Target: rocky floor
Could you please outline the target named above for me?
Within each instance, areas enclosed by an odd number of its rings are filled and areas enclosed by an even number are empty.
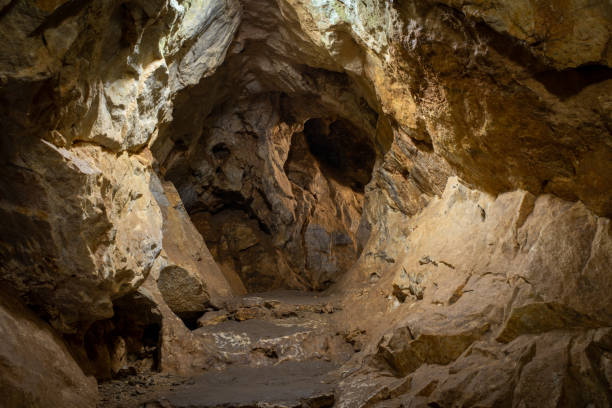
[[[209,372],[190,381],[146,404],[145,408],[171,407],[175,408],[250,407],[303,407],[320,408],[334,406],[334,377],[332,371],[335,367],[333,363],[319,360],[300,362],[285,362],[274,366],[262,367],[233,367],[219,373]]]
[[[152,372],[144,374],[132,376],[124,379],[120,379],[99,383],[99,387],[100,400],[98,404],[98,408],[109,408],[140,407],[145,403],[175,390],[179,386],[191,381],[191,379],[175,375]]]
[[[338,330],[332,316],[338,308],[333,299],[301,292],[275,292],[247,296],[235,299],[225,305],[223,309],[206,313],[198,320],[194,335],[204,337],[217,347],[213,357],[221,362],[218,370],[210,370],[198,376],[186,377],[154,372],[134,375],[100,384],[100,408],[139,407],[326,407],[334,405],[334,388],[338,379],[334,370],[354,354],[354,348],[349,339]]]

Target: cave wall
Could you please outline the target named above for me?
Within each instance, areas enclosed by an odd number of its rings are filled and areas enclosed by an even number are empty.
[[[239,275],[248,291],[262,291],[279,288],[324,289],[350,268],[359,255],[359,234],[363,235],[361,220],[365,184],[369,181],[376,154],[370,138],[366,131],[321,109],[310,108],[305,116],[296,102],[279,93],[265,93],[226,103],[219,111],[212,114],[202,128],[197,142],[185,150],[174,151],[166,164],[165,177],[174,182],[195,225],[203,235],[213,255],[222,268]],[[339,166],[329,165],[329,152],[336,152],[332,160],[335,164],[346,161]],[[329,134],[336,134],[337,141],[330,140]],[[323,117],[307,120],[310,114]],[[324,147],[315,145],[323,140],[327,143]]]
[[[450,177],[443,193],[430,201],[426,208],[403,225],[405,234],[400,246],[394,248],[398,256],[381,272],[360,277],[370,285],[358,285],[359,274],[371,270],[357,267],[344,283],[346,312],[341,321],[348,322],[346,331],[365,333],[367,349],[347,366],[356,371],[341,382],[339,407],[369,404],[376,406],[397,406],[413,404],[447,406],[461,405],[468,406],[606,406],[610,404],[610,299],[609,293],[612,233],[609,219],[597,216],[581,202],[572,203],[547,194],[536,197],[523,189],[494,196],[468,187],[455,177]]]
[[[182,299],[191,305],[172,305],[178,311],[195,306],[200,313],[234,291],[214,262],[203,241],[185,213],[173,187],[164,187],[148,145],[156,139],[159,126],[171,119],[173,94],[211,74],[223,59],[241,17],[238,2],[96,1],[12,1],[0,2],[0,37],[3,43],[0,61],[0,120],[3,130],[0,140],[0,162],[5,174],[0,183],[0,205],[3,221],[0,230],[0,283],[2,290],[18,298],[53,328],[33,328],[32,355],[2,359],[2,378],[10,382],[11,392],[1,392],[0,405],[27,404],[31,406],[93,406],[96,402],[96,383],[82,373],[109,373],[107,357],[115,355],[124,338],[108,327],[139,306],[117,308],[118,299],[128,299],[150,275],[156,289],[158,276],[177,275],[195,288]],[[3,355],[9,355],[28,327],[3,330]],[[177,288],[163,286],[163,292],[152,304],[158,306],[175,297]],[[168,336],[161,330],[159,348],[167,347]],[[37,361],[36,348],[52,353]],[[165,316],[184,324],[170,310]],[[80,369],[66,349],[81,363]],[[46,371],[51,381],[39,376]]]
[[[211,345],[193,336],[183,322],[239,293],[279,288],[328,289],[343,295],[361,314],[347,317],[347,330],[366,330],[367,346],[357,359],[367,371],[347,378],[342,388],[359,403],[400,396],[441,406],[454,401],[536,405],[538,386],[556,395],[551,404],[610,404],[610,320],[607,290],[612,268],[609,218],[612,213],[612,53],[610,46],[612,7],[606,0],[577,0],[558,2],[496,1],[264,0],[234,1],[0,0],[0,120],[2,124],[0,163],[5,174],[0,181],[0,286],[35,312],[42,341],[58,352],[69,367],[57,375],[86,390],[82,398],[95,398],[94,384],[81,371],[112,373],[110,357],[132,336],[112,327],[132,310],[122,303],[145,299],[160,317],[156,368],[182,374],[216,366]],[[498,386],[499,393],[481,393],[474,372],[482,364],[501,369],[480,382]],[[77,367],[64,348],[67,342],[76,360],[87,359],[87,349],[110,358]],[[4,358],[3,379],[25,369],[13,360]],[[28,386],[41,400],[48,392],[39,382]],[[76,397],[72,391],[56,397],[68,407]],[[18,383],[10,383],[15,391],[2,398],[21,398]],[[592,380],[575,382],[577,372]]]

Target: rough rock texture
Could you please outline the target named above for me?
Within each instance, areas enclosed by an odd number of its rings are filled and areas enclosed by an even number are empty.
[[[157,350],[156,339],[153,345],[145,323],[155,303],[139,314],[142,306],[132,293],[157,267],[176,265],[199,283],[187,308],[204,311],[208,300],[230,295],[231,291],[190,222],[175,209],[180,206],[173,197],[166,197],[147,146],[157,135],[159,126],[171,119],[172,97],[178,90],[212,74],[223,59],[240,19],[238,2],[112,1],[14,1],[0,3],[0,38],[3,45],[0,60],[0,121],[4,129],[0,138],[0,164],[4,172],[0,185],[0,210],[3,220],[0,236],[0,286],[17,295],[59,331],[68,335],[66,339],[81,367],[103,379],[119,372],[131,355],[152,360],[151,350]],[[44,390],[23,382],[21,393],[31,393],[32,406],[46,406]],[[58,384],[59,389],[66,388],[65,403],[61,402],[62,392],[52,398],[51,406],[70,406],[70,389]],[[22,375],[38,368],[29,363],[22,366],[23,374],[2,372],[2,377]],[[57,353],[65,363],[72,364],[70,355]],[[75,405],[92,407],[94,398]],[[182,245],[178,254],[171,245]]]
[[[85,376],[80,368],[72,359],[69,352],[58,335],[54,333],[49,325],[36,316],[13,297],[4,292],[0,298],[0,334],[2,341],[0,349],[0,404],[4,407],[65,407],[69,408],[92,407],[96,405],[98,395],[94,378]]]
[[[363,187],[369,180],[376,155],[370,136],[374,131],[371,123],[353,123],[332,113],[338,106],[323,108],[304,98],[297,102],[289,100],[279,91],[269,91],[255,96],[245,95],[224,103],[205,123],[176,121],[171,128],[172,135],[182,135],[175,148],[163,162],[164,176],[174,182],[195,225],[202,233],[221,268],[239,275],[247,289],[257,291],[282,287],[318,289],[325,288],[349,268],[359,255],[362,241],[360,226],[363,203]],[[373,113],[359,106],[357,97],[349,92],[347,77],[314,72],[321,88],[328,87],[341,98],[347,99],[346,110],[353,109],[358,119],[363,112],[375,121]],[[203,114],[193,112],[194,106],[190,104],[184,108],[196,117]],[[306,88],[303,92],[316,95],[319,90]],[[243,64],[231,59],[227,64]],[[177,115],[186,116],[180,109]]]
[[[353,282],[371,280],[366,276],[352,276],[353,287],[345,302],[352,307],[344,321],[349,322],[348,331],[366,328],[371,339],[362,357],[352,362],[364,361],[368,364],[340,384],[341,406],[361,406],[368,401],[395,406],[400,402],[382,402],[396,397],[405,402],[451,406],[460,402],[468,406],[573,406],[580,405],[607,406],[612,402],[607,369],[610,352],[609,329],[612,323],[609,277],[612,263],[612,232],[609,219],[596,216],[581,203],[570,203],[549,195],[536,197],[525,191],[505,193],[496,198],[464,186],[455,178],[450,178],[442,197],[435,199],[406,226],[406,237],[399,257],[365,293]],[[382,375],[387,370],[395,379]],[[353,273],[364,273],[357,267]]]
[[[0,169],[0,289],[20,298],[38,317],[15,309],[17,330],[7,333],[6,345],[48,338],[70,373],[51,377],[57,382],[56,405],[76,404],[74,388],[85,381],[75,366],[104,380],[154,370],[187,375],[236,363],[265,366],[283,358],[298,360],[329,358],[329,350],[349,348],[358,353],[337,371],[336,406],[411,406],[608,407],[612,402],[611,346],[612,196],[612,7],[607,0],[541,2],[508,0],[247,0],[102,0],[0,0]],[[279,288],[330,290],[340,304],[305,310],[275,304],[235,305],[232,295]],[[42,369],[43,359],[2,371],[0,381],[12,385],[10,397],[44,402],[47,388],[13,380]],[[53,327],[25,324],[41,317]],[[244,337],[233,326],[248,328]]]
[[[611,215],[610,201],[612,152],[610,144],[609,52],[604,45],[609,37],[609,6],[604,0],[583,6],[569,2],[558,7],[502,2],[490,5],[419,1],[399,4],[370,1],[279,2],[262,0],[244,2],[243,19],[227,58],[215,75],[176,96],[175,119],[153,149],[166,177],[172,180],[222,268],[236,271],[252,290],[279,286],[321,288],[336,280],[359,255],[370,228],[381,231],[373,237],[382,241],[368,251],[374,270],[395,256],[386,241],[396,239],[395,228],[443,190],[448,176],[455,174],[479,189],[494,194],[522,187],[534,194],[553,193],[569,200],[580,199],[599,215]],[[365,194],[365,211],[339,211],[311,187],[304,189],[313,195],[315,212],[336,212],[335,220],[351,220],[341,227],[311,219],[301,203],[313,200],[300,198],[303,186],[292,171],[291,149],[309,163],[308,154],[300,153],[299,134],[315,130],[329,151],[335,147],[328,125],[338,120],[352,124],[359,132],[342,125],[339,133],[356,143],[365,135],[379,159]],[[358,187],[370,179],[355,183],[354,174],[369,169],[367,149],[357,149],[364,160],[331,159],[342,168],[339,179]],[[355,249],[337,251],[333,240],[318,233],[322,226],[325,235],[346,234]],[[308,239],[308,224],[323,247],[329,239],[332,248],[324,251]],[[326,163],[315,141],[308,146],[318,163]],[[320,167],[326,179],[334,178],[334,169]],[[587,26],[593,27],[589,38],[582,34]]]
[[[117,156],[95,146],[83,145],[68,150],[40,140],[20,155],[20,165],[11,166],[2,184],[3,213],[1,281],[26,298],[29,303],[41,308],[46,317],[50,319],[55,327],[63,331],[75,331],[81,323],[112,317],[112,298],[122,296],[137,287],[146,277],[161,249],[162,213],[149,189],[149,182],[157,177],[135,157],[124,153]]]
[[[154,193],[162,211],[164,222],[163,229],[162,252],[154,273],[158,287],[166,302],[175,314],[181,316],[185,315],[202,314],[210,303],[218,303],[228,298],[234,293],[238,294],[244,291],[240,279],[231,275],[224,275],[214,261],[201,236],[192,224],[174,187],[169,181],[163,184],[159,183],[151,188]]]
[[[46,2],[11,1],[2,8],[0,34],[5,46],[0,66],[3,134],[1,160],[5,173],[0,186],[3,218],[0,281],[22,296],[59,330],[66,332],[81,331],[94,321],[113,316],[112,300],[133,291],[144,281],[161,251],[164,223],[163,198],[153,196],[159,183],[146,145],[157,135],[160,124],[170,119],[171,97],[178,90],[211,74],[222,61],[239,20],[238,3],[171,2],[62,1]]]
[[[355,348],[345,333],[339,332],[335,317],[338,311],[338,299],[294,291],[277,291],[239,297],[226,302],[222,310],[206,312],[199,321],[203,327],[190,331],[163,305],[159,307],[163,317],[161,364],[162,370],[173,375],[150,373],[130,376],[127,382],[117,381],[101,383],[101,392],[107,407],[166,406],[242,406],[267,405],[280,407],[291,406],[332,406],[334,399],[334,390],[337,379],[336,368],[354,354]],[[158,301],[160,294],[146,288],[151,283],[148,279],[138,292]],[[172,378],[172,385],[181,387],[168,387],[168,378]]]
[[[314,43],[324,47],[347,72],[367,78],[373,86],[383,112],[392,117],[398,130],[443,158],[464,180],[487,191],[496,193],[522,187],[534,194],[549,192],[571,200],[580,199],[600,215],[610,215],[610,94],[610,50],[606,45],[610,37],[611,5],[605,1],[572,1],[557,4],[507,1],[481,2],[442,1],[387,2],[330,0],[321,2],[288,2],[295,11],[304,30]]]

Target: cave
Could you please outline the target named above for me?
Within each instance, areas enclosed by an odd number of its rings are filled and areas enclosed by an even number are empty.
[[[75,355],[83,368],[85,373],[93,376],[100,381],[108,381],[139,373],[146,373],[155,372],[159,370],[160,336],[162,321],[161,313],[154,302],[139,293],[127,295],[114,301],[113,315],[111,319],[97,321],[85,330],[83,336],[65,336],[73,348]]]
[[[370,181],[376,156],[372,141],[367,135],[359,134],[348,121],[340,119],[327,124],[322,119],[314,118],[307,121],[304,125],[304,133],[310,152],[330,176],[339,182],[350,187],[354,190],[363,193],[366,184]]]
[[[493,2],[348,0],[154,0],[0,0],[0,169],[0,397],[0,406],[10,408],[245,407],[575,407],[606,408],[612,406],[612,88],[611,8],[608,1],[532,2],[497,0]]]

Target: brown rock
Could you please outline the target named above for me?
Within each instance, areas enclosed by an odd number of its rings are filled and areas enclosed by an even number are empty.
[[[207,312],[201,317],[197,320],[198,327],[202,327],[211,325],[215,325],[224,321],[228,320],[228,312],[221,310],[217,311],[213,311]]]
[[[6,284],[42,311],[55,327],[64,332],[72,332],[94,321],[112,317],[112,300],[134,290],[147,276],[161,249],[161,212],[148,186],[156,177],[152,170],[126,154],[114,155],[94,146],[81,146],[70,149],[58,148],[44,141],[37,141],[32,148],[23,151],[25,163],[20,167],[13,167],[5,179],[2,210],[7,221],[1,231],[0,241],[4,242],[0,255],[3,260],[0,276]]]
[[[609,1],[447,0],[434,1],[328,0],[128,1],[0,1],[0,169],[0,285],[63,333],[83,369],[103,378],[154,369],[186,375],[234,364],[257,366],[312,359],[351,360],[339,370],[338,401],[331,401],[327,390],[321,405],[394,407],[401,406],[610,406],[612,229],[608,217],[612,215],[612,94],[611,13]],[[22,358],[33,371],[50,372],[49,385],[67,390],[45,398],[57,405],[89,404],[90,395],[66,351],[48,328],[29,339],[30,329],[21,328],[8,336],[10,347],[17,349],[20,338],[40,355],[40,342],[52,344],[61,365],[9,350],[5,358],[18,375]],[[12,405],[41,405],[36,396],[49,393],[37,372],[25,377],[2,375]],[[233,299],[234,295],[280,288],[329,291],[335,297],[298,302],[262,295]],[[36,320],[19,307],[4,319],[18,326]],[[135,398],[146,393],[139,387],[128,392]]]
[[[0,347],[0,405],[7,407],[58,407],[77,408],[96,407],[98,399],[96,381],[91,377],[86,377],[81,369],[73,359],[62,339],[54,332],[50,326],[42,321],[9,294],[3,293],[0,297],[0,332],[2,336]]]

